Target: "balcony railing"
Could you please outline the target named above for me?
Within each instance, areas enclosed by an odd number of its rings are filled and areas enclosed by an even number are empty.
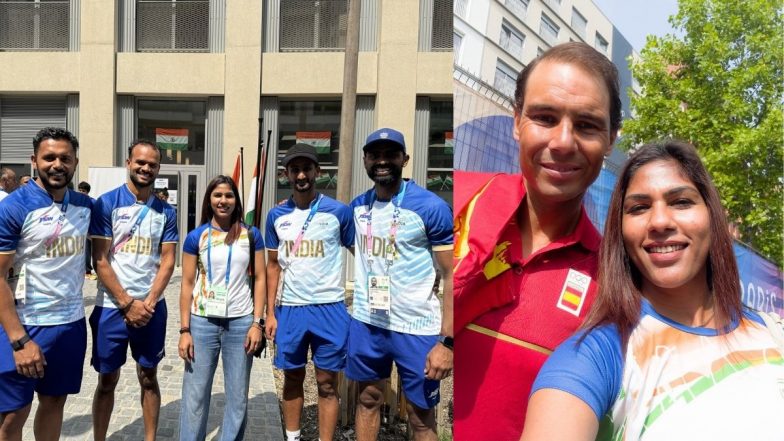
[[[69,47],[69,1],[51,1],[41,2],[19,1],[0,1],[0,50],[19,51],[67,51]]]
[[[207,52],[209,48],[209,0],[169,1],[137,0],[136,19],[136,50],[142,52]]]
[[[452,51],[453,47],[453,0],[433,0],[433,15],[432,32],[431,47],[432,51]]]
[[[286,0],[280,2],[280,51],[285,52],[324,51],[345,51],[345,46],[347,23],[347,0]]]

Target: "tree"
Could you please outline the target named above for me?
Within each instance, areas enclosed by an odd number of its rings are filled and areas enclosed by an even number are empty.
[[[634,118],[624,122],[622,147],[626,149],[653,140],[670,137],[689,141],[697,147],[718,188],[730,220],[737,223],[741,239],[781,267],[784,223],[782,217],[784,177],[784,105],[782,100],[784,87],[784,39],[782,23],[782,3],[778,0],[679,0],[679,12],[670,18],[670,23],[682,35],[649,36],[639,59],[631,63],[632,72],[641,87],[641,95],[631,97]]]

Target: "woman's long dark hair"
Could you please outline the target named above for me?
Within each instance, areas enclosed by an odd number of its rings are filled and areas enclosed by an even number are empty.
[[[232,178],[224,175],[219,175],[211,180],[207,187],[202,204],[201,220],[200,224],[204,224],[211,221],[213,215],[213,211],[211,205],[211,194],[218,185],[223,184],[228,184],[235,196],[235,205],[234,210],[231,214],[231,226],[228,231],[224,242],[229,245],[236,241],[240,234],[242,225],[243,209],[239,191]]]
[[[641,167],[655,161],[667,161],[677,164],[684,176],[693,183],[706,203],[710,218],[711,239],[707,261],[707,284],[713,296],[717,329],[728,333],[730,324],[741,317],[742,309],[738,268],[732,246],[732,241],[718,193],[695,148],[691,145],[680,141],[667,140],[662,142],[645,145],[630,157],[622,171],[612,195],[599,255],[598,288],[597,297],[581,329],[590,330],[605,324],[616,325],[620,333],[624,349],[633,329],[638,322],[641,308],[641,274],[632,262],[624,245],[622,232],[623,202],[631,179]]]

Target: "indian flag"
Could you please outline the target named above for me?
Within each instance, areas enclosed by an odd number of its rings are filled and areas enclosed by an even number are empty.
[[[257,196],[257,186],[258,166],[254,170],[253,177],[251,181],[250,188],[246,201],[245,210],[245,221],[246,225],[255,226],[255,220]]]
[[[448,131],[446,132],[445,133],[445,148],[444,153],[447,154],[453,154],[454,146],[455,145],[454,140],[454,136],[453,131]]]
[[[331,151],[331,132],[327,131],[312,132],[298,131],[296,134],[296,143],[303,143],[311,145],[315,148],[318,154],[329,154]]]
[[[155,129],[156,137],[156,142],[161,149],[174,150],[179,150],[183,151],[188,149],[188,129],[157,128]]]

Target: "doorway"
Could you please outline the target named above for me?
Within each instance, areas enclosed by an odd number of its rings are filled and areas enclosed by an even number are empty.
[[[175,209],[177,213],[177,225],[180,239],[177,251],[176,265],[180,266],[180,258],[184,241],[188,233],[193,230],[200,224],[202,199],[206,188],[205,171],[203,166],[168,165],[163,164],[155,183],[155,188],[167,188],[169,196],[168,201]]]

